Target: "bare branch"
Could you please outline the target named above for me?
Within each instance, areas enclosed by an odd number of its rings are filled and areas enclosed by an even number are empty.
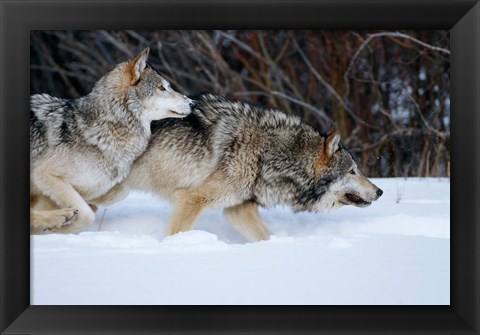
[[[134,55],[134,51],[128,48],[126,45],[119,41],[108,32],[103,30],[99,32],[102,37],[113,45],[119,50],[123,52],[128,58],[132,57]]]
[[[427,129],[431,132],[435,134],[439,137],[443,139],[445,139],[447,135],[445,132],[442,132],[437,130],[430,126],[430,125],[424,117],[418,104],[412,96],[412,95],[407,92],[407,95],[406,95],[415,107],[416,110],[419,115],[422,122]]]
[[[310,70],[321,84],[327,88],[327,89],[347,112],[353,118],[362,125],[368,127],[378,129],[378,127],[374,125],[368,123],[363,120],[356,115],[340,96],[333,88],[331,85],[329,85],[313,66],[309,60],[300,48],[296,40],[293,41],[296,50],[300,55]]]
[[[351,113],[351,110],[340,96],[333,88],[330,84],[328,84],[325,80],[318,72],[313,66],[310,61],[306,56],[299,46],[296,40],[293,40],[293,43],[297,52],[299,53],[301,57],[308,67],[309,69],[314,75],[317,79],[336,99],[340,104],[347,112]]]
[[[426,131],[416,128],[400,128],[402,129],[397,129],[388,133],[384,134],[380,139],[372,144],[367,145],[360,148],[351,148],[350,150],[353,152],[366,152],[374,149],[379,146],[383,144],[391,138],[395,136],[402,135],[409,135],[422,134]],[[446,139],[450,134],[444,133],[439,133],[428,128],[427,132],[430,132],[444,139]]]
[[[369,44],[372,39],[380,37],[394,37],[406,39],[410,40],[426,48],[431,50],[436,51],[450,55],[450,51],[444,48],[433,46],[429,44],[419,40],[409,35],[403,33],[397,32],[379,32],[381,33],[376,33],[368,35],[368,36],[363,42],[357,50],[354,55],[351,59],[347,68],[344,75],[344,79],[346,83],[347,90],[346,91],[345,96],[348,96],[349,92],[349,87],[348,80],[350,72],[358,57],[365,47]]]

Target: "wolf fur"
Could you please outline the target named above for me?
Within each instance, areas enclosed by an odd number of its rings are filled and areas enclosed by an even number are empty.
[[[30,124],[30,142],[31,174],[30,178],[31,232],[38,232],[46,230],[68,230],[91,223],[94,219],[94,213],[87,202],[102,195],[125,178],[134,162],[146,148],[151,135],[150,125],[151,121],[169,117],[182,118],[190,113],[194,103],[191,99],[172,90],[167,80],[147,65],[149,49],[147,48],[130,61],[121,63],[99,80],[88,95],[77,99],[63,99],[44,94],[31,95]]]
[[[222,207],[227,220],[251,241],[267,239],[270,234],[258,211],[259,206],[268,208],[277,205],[286,205],[297,211],[322,211],[346,205],[366,206],[381,196],[382,191],[361,174],[350,153],[340,142],[339,132],[333,131],[324,136],[297,117],[287,115],[277,110],[266,109],[244,102],[235,102],[214,94],[206,94],[199,97],[195,111],[183,120],[168,120],[152,123],[152,140],[148,148],[135,163],[128,177],[104,196],[98,199],[98,203],[108,203],[119,200],[132,188],[147,191],[173,200],[173,213],[169,223],[168,234],[189,230],[200,212],[206,207]]]

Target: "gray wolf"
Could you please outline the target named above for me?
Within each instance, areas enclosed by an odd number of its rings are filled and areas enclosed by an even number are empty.
[[[323,135],[295,116],[289,116],[277,110],[266,109],[244,102],[231,101],[224,97],[212,94],[204,94],[199,97],[196,108],[187,118],[180,120],[171,119],[152,124],[152,140],[147,149],[135,163],[126,179],[96,201],[107,204],[119,200],[127,194],[129,189],[137,189],[152,192],[173,201],[173,213],[169,221],[168,234],[189,230],[200,212],[207,207],[223,207],[226,218],[248,239],[253,241],[268,239],[270,233],[259,214],[258,206],[267,208],[277,205],[289,206],[295,211],[321,211],[348,205],[363,207],[378,199],[384,193],[366,178],[360,171],[350,153],[340,142],[340,135],[336,130]]]
[[[31,95],[30,120],[30,152],[31,164],[30,185],[31,231],[35,233],[46,230],[67,231],[94,222],[95,214],[87,202],[102,195],[126,177],[134,161],[146,148],[151,135],[150,125],[152,121],[167,118],[181,118],[187,116],[194,106],[194,101],[172,89],[168,81],[147,65],[149,50],[148,47],[131,60],[117,65],[108,73],[98,80],[89,94],[77,99],[63,99],[44,94]]]

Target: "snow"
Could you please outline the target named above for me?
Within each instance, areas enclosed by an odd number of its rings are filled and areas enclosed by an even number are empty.
[[[279,207],[260,211],[274,235],[270,240],[250,244],[226,222],[219,209],[206,210],[200,217],[192,231],[165,237],[166,226],[171,210],[170,204],[151,195],[135,192],[119,203],[97,211],[97,223],[76,234],[52,234],[31,236],[31,303],[41,305],[123,304],[128,305],[218,304],[359,305],[448,305],[450,301],[450,180],[443,178],[371,179],[384,191],[384,196],[367,208],[346,207],[326,213],[294,213],[288,208]]]
[[[420,73],[419,71],[418,77],[420,81],[425,81],[426,79],[426,72],[425,68],[421,68]]]

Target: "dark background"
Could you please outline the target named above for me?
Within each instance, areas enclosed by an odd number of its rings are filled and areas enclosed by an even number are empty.
[[[234,30],[212,31],[172,31],[32,31],[30,51],[31,74],[30,87],[31,93],[47,93],[60,97],[77,97],[87,94],[97,80],[117,63],[130,58],[147,46],[151,48],[150,63],[166,77],[178,91],[188,94],[204,91],[211,91],[231,97],[260,103],[300,116],[317,129],[325,131],[334,126],[341,132],[343,139],[361,166],[363,172],[371,177],[422,176],[450,176],[450,77],[449,32],[445,30],[397,31],[238,31]]]

